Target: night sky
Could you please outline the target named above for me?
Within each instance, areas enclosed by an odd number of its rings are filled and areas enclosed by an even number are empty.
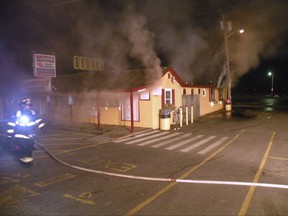
[[[32,52],[50,54],[55,54],[57,61],[57,76],[76,73],[72,69],[72,55],[81,55],[104,59],[106,69],[115,73],[114,80],[121,76],[121,70],[143,68],[151,68],[157,73],[161,73],[161,67],[172,66],[184,81],[200,84],[207,84],[211,83],[225,85],[225,72],[223,66],[225,60],[223,32],[219,24],[223,16],[232,23],[233,31],[244,27],[245,34],[234,33],[229,39],[229,47],[234,90],[240,93],[268,93],[271,89],[271,78],[267,75],[269,71],[273,72],[275,93],[288,94],[288,9],[288,0],[201,0],[57,0],[5,0],[0,2],[0,82],[1,90],[19,86],[19,80],[33,77],[32,66]]]

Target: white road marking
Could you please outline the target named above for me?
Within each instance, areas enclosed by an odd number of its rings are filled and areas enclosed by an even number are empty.
[[[114,142],[118,143],[120,142],[124,142],[129,140],[133,140],[137,138],[151,134],[157,133],[161,131],[158,130],[154,130],[146,133],[136,135],[132,137],[122,138],[124,139],[115,140]]]
[[[162,137],[157,139],[151,140],[149,140],[145,142],[138,144],[138,146],[143,146],[147,145],[152,144],[161,140],[167,139],[174,136],[179,135],[179,133],[175,133],[165,136]]]
[[[228,137],[224,137],[222,138],[216,142],[210,145],[206,148],[198,152],[198,154],[203,154],[201,155],[205,154],[213,149],[224,142],[228,139]]]
[[[216,137],[217,136],[209,136],[209,137],[198,142],[184,149],[180,150],[182,152],[188,152],[202,145],[207,142],[208,142]]]
[[[153,148],[157,148],[163,146],[163,145],[167,145],[181,139],[191,136],[191,133],[183,135],[182,135],[179,137],[173,138],[175,139],[170,139],[169,141],[163,142],[152,146]]]
[[[140,141],[144,141],[150,139],[151,138],[155,138],[163,135],[169,133],[167,132],[163,132],[161,133],[155,134],[151,136],[145,137],[138,139],[137,139],[133,141],[126,142],[125,144],[132,144],[136,143]]]
[[[187,140],[185,140],[181,142],[166,148],[168,150],[172,150],[174,149],[182,146],[193,141],[202,137],[204,136],[202,135],[198,135],[195,137],[193,137]]]

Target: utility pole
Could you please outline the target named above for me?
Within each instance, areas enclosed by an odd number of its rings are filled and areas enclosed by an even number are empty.
[[[232,82],[231,79],[230,60],[230,56],[229,52],[228,39],[230,35],[228,33],[232,31],[232,24],[231,22],[226,20],[226,18],[224,14],[221,14],[222,19],[220,22],[220,26],[224,33],[225,50],[226,62],[226,68],[227,74],[228,86],[227,99],[231,101],[231,82]]]

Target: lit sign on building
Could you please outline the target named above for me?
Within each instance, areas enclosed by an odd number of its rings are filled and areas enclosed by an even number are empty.
[[[75,56],[77,55],[73,56],[73,68],[76,70],[81,70],[98,71],[104,71],[104,63],[103,59],[97,58],[93,58],[82,56]]]
[[[37,77],[56,77],[56,58],[54,55],[40,54],[33,54],[33,66],[34,76]]]

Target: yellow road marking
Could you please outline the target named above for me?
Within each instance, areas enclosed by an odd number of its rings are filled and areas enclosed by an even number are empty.
[[[191,169],[182,175],[179,179],[183,179],[185,178],[192,173],[205,164],[219,153],[224,150],[227,146],[234,142],[245,130],[241,130],[235,137],[220,148],[197,165],[192,167]],[[176,182],[174,182],[169,184],[165,187],[147,199],[143,202],[138,205],[125,214],[125,216],[132,215],[133,215],[136,213],[151,202],[160,196],[173,187],[178,183]]]
[[[15,185],[14,187],[10,188],[7,190],[0,193],[0,206],[3,206],[14,205],[18,203],[24,199],[30,197],[38,195],[38,193],[26,188],[19,185]]]
[[[260,113],[257,117],[258,118],[259,118],[266,112],[264,111]]]
[[[87,143],[82,144],[84,143],[82,142],[83,143],[75,142],[70,142],[72,141],[65,143],[64,142],[58,143],[48,143],[50,144],[46,143],[45,142],[45,146],[53,147],[57,146],[55,147],[64,146],[70,146],[79,145],[77,146],[81,145],[84,146],[82,145],[87,145]]]
[[[75,175],[67,173],[65,174],[64,175],[55,177],[56,178],[48,179],[48,180],[36,183],[34,184],[39,187],[43,187],[53,184],[69,179],[75,177]]]
[[[54,130],[50,130],[53,131],[59,132],[59,135],[61,133],[66,134],[70,134],[81,135],[85,135],[83,136],[88,135],[94,135],[90,133],[85,133],[74,131],[64,131]]]
[[[68,140],[81,140],[86,139],[88,138],[80,137],[73,137],[71,138],[46,138],[48,139],[44,138],[39,138],[41,142],[42,141],[62,141],[65,140],[63,141]],[[91,135],[88,137],[93,137]]]
[[[288,158],[286,158],[276,157],[270,156],[267,158],[272,159],[281,160],[288,161]]]
[[[253,180],[253,183],[257,183],[259,180],[264,168],[266,162],[270,151],[272,147],[272,146],[275,136],[275,134],[277,133],[273,132],[270,141],[263,158],[256,174]],[[254,192],[256,188],[256,186],[251,186],[247,194],[240,210],[238,214],[238,216],[241,216],[246,215],[247,211],[248,208],[252,199]]]
[[[67,194],[62,195],[66,198],[68,198],[72,199],[81,203],[93,205],[95,205],[95,203],[93,201],[81,199],[82,198],[75,197],[71,195]]]
[[[104,143],[107,143],[107,141],[103,141],[105,142],[102,142],[94,144],[84,146],[80,147],[67,150],[60,151],[54,154],[60,154],[67,153],[82,149],[88,148],[95,147]]]
[[[67,133],[64,132],[61,132],[57,133],[46,135],[47,134],[43,135],[39,135],[38,138],[47,137],[52,137],[62,135]]]
[[[84,197],[89,198],[93,195],[92,194],[88,192],[83,192],[85,193],[81,193],[79,197],[83,198]]]
[[[8,180],[12,182],[19,182],[19,180],[17,180],[7,177],[2,177],[2,179],[4,179]]]

